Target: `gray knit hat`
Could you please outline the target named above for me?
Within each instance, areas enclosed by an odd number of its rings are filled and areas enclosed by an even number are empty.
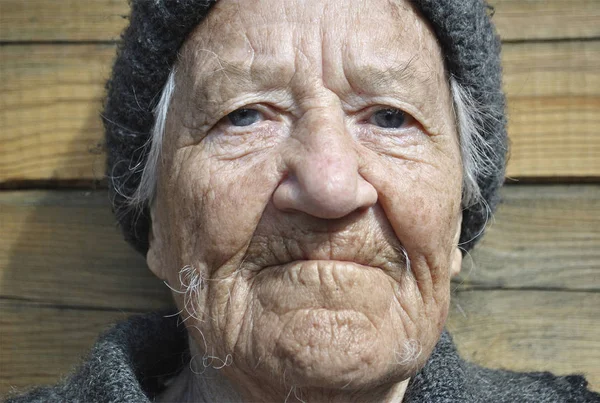
[[[103,116],[108,157],[107,172],[113,210],[128,242],[142,253],[147,253],[150,222],[148,205],[141,210],[132,208],[129,202],[140,182],[142,169],[147,159],[149,148],[145,146],[149,140],[154,121],[153,112],[181,46],[190,32],[204,19],[215,0],[130,0],[132,8],[129,27],[123,33],[111,78],[107,85],[107,96]],[[476,179],[484,200],[493,212],[498,200],[498,190],[504,179],[507,143],[505,109],[505,98],[501,88],[500,42],[488,14],[489,9],[484,0],[411,0],[434,29],[444,53],[447,71],[479,104],[485,106],[485,112],[476,117],[487,145],[481,148],[492,165],[491,173],[481,173]],[[481,238],[489,210],[482,201],[464,210],[460,241],[467,251]]]

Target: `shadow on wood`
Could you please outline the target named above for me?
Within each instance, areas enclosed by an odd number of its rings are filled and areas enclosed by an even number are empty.
[[[1,351],[0,356],[0,396],[15,386],[20,389],[30,385],[54,383],[61,374],[66,374],[90,348],[100,331],[115,321],[124,319],[131,313],[148,311],[172,305],[169,289],[147,269],[145,259],[134,251],[124,242],[110,209],[106,190],[98,192],[92,189],[55,192],[33,191],[2,193],[0,226],[3,230],[0,240],[1,259],[0,286],[1,319],[0,328]],[[79,128],[83,132],[97,129],[99,117],[94,114],[88,118],[86,127]],[[95,157],[83,156],[85,160],[104,159],[104,154],[98,152],[98,144],[90,144],[88,152],[94,153]],[[98,172],[97,178],[101,179],[104,173]]]

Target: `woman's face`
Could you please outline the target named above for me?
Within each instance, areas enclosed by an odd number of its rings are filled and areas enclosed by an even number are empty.
[[[450,274],[461,266],[458,242],[462,174],[458,138],[441,51],[432,32],[407,1],[221,0],[185,42],[176,66],[176,86],[168,116],[160,164],[157,194],[152,207],[152,231],[148,261],[150,268],[174,288],[187,294],[174,293],[193,340],[216,367],[223,360],[222,373],[242,389],[260,385],[287,392],[290,387],[357,390],[405,380],[427,361],[447,317]]]

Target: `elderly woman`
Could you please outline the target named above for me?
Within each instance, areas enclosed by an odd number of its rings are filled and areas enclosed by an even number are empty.
[[[503,178],[506,150],[504,99],[501,90],[499,43],[481,0],[264,0],[258,1],[136,0],[109,85],[105,114],[109,167],[115,212],[128,240],[147,257],[149,269],[172,289],[179,312],[136,317],[106,333],[95,347],[88,362],[62,384],[32,392],[16,401],[137,402],[331,402],[597,402],[600,396],[587,390],[584,378],[483,369],[462,361],[443,327],[448,313],[451,276],[460,271],[462,256],[481,236]]]

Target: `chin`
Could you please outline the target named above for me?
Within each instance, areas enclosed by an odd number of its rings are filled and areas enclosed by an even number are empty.
[[[274,358],[282,364],[285,381],[302,387],[326,387],[341,388],[359,379],[363,382],[388,365],[377,358],[378,333],[369,319],[362,313],[350,310],[304,309],[294,313],[275,342],[274,349]]]
[[[408,378],[413,374],[415,366],[410,363],[399,364],[395,351],[380,351],[372,342],[366,343],[349,344],[345,350],[342,346],[324,346],[318,349],[305,347],[295,353],[279,359],[283,367],[283,380],[285,384],[306,388],[343,389],[349,390],[370,389],[388,383],[396,383]],[[338,336],[343,336],[346,330],[338,329]]]
[[[263,380],[276,378],[284,385],[291,385],[302,388],[341,389],[351,390],[370,389],[384,384],[397,383],[409,378],[416,372],[425,356],[422,353],[421,343],[407,337],[391,318],[377,318],[353,309],[344,309],[339,307],[335,309],[325,308],[305,308],[292,311],[277,320],[281,326],[277,329],[263,327],[273,323],[259,320],[255,322],[252,331],[257,336],[253,339],[254,349],[259,354],[252,354],[253,359],[258,357],[254,370],[262,373]],[[270,333],[277,335],[269,338]]]
[[[252,273],[248,270],[241,271],[229,280],[209,283],[206,289],[212,296],[206,300],[209,315],[202,320],[195,318],[187,323],[200,348],[208,346],[210,353],[222,358],[231,355],[233,359],[232,365],[222,369],[231,382],[239,382],[240,377],[252,379],[251,384],[289,386],[309,389],[358,391],[401,382],[413,376],[425,362],[439,335],[434,335],[435,319],[445,310],[432,306],[423,306],[414,279],[405,272],[398,280],[382,269],[344,261],[324,261],[306,260],[271,266]]]

